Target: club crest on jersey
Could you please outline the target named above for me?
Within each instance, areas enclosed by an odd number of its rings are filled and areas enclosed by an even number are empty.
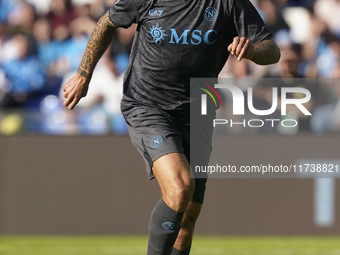
[[[149,31],[151,35],[155,41],[156,44],[161,41],[164,40],[164,36],[168,36],[165,34],[165,30],[162,30],[162,27],[159,27],[157,22],[156,26],[152,26]]]
[[[160,135],[157,135],[153,136],[151,140],[150,145],[153,149],[156,149],[160,147],[163,143],[163,139]]]
[[[218,13],[217,9],[216,9],[213,7],[208,7],[204,12],[204,17],[206,20],[210,22],[215,21],[218,15]]]

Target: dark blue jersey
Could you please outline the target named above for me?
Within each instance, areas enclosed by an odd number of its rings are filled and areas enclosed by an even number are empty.
[[[138,24],[124,81],[124,94],[122,102],[122,113],[127,113],[136,105],[145,105],[167,110],[180,110],[189,108],[190,98],[190,78],[199,77],[217,77],[229,55],[227,48],[235,36],[245,37],[255,44],[271,37],[258,13],[249,0],[118,0],[110,10],[110,18],[117,27],[128,28],[133,22]]]

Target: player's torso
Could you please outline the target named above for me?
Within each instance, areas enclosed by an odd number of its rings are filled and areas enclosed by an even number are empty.
[[[224,3],[232,2],[227,0],[155,0],[146,6],[139,19],[138,26],[133,45],[128,68],[126,72],[124,86],[124,97],[122,103],[122,111],[127,112],[136,103],[140,105],[147,105],[167,110],[188,110],[190,102],[190,78],[197,77],[217,77],[227,58],[227,46],[231,41],[235,33],[233,23],[229,21]]]
[[[228,41],[228,22],[225,13],[225,8],[222,4],[222,1],[212,0],[204,1],[206,0],[157,0],[145,10],[145,16],[140,20],[138,28],[138,53],[145,68],[149,71],[158,72],[166,71],[168,73],[175,72],[179,75],[191,74],[189,76],[201,76],[212,75],[218,73],[221,63],[221,59],[225,59],[226,49]]]

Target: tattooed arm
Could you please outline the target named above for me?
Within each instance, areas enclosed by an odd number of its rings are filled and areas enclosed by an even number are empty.
[[[71,110],[72,110],[82,97],[86,96],[88,88],[92,75],[94,69],[97,63],[109,46],[116,30],[116,28],[109,18],[109,12],[105,13],[98,22],[90,37],[83,57],[79,68],[76,75],[70,79],[70,80],[64,87],[64,96],[66,100],[64,102],[64,106]]]
[[[280,58],[280,51],[273,39],[264,40],[258,44],[254,45],[250,43],[250,41],[244,38],[235,37],[233,42],[228,46],[228,50],[230,51],[233,56],[237,57],[238,60],[245,58],[250,60],[259,65],[268,65],[273,64],[278,62]]]
[[[253,51],[249,58],[252,61],[257,64],[262,65],[266,65],[273,64],[278,62],[281,56],[280,51],[273,39],[268,39],[270,40],[265,40],[254,46]]]

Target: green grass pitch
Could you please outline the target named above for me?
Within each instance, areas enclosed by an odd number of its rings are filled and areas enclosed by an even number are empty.
[[[0,255],[146,255],[147,236],[0,236]],[[196,236],[193,243],[192,255],[340,255],[340,237],[241,237],[219,236]]]

